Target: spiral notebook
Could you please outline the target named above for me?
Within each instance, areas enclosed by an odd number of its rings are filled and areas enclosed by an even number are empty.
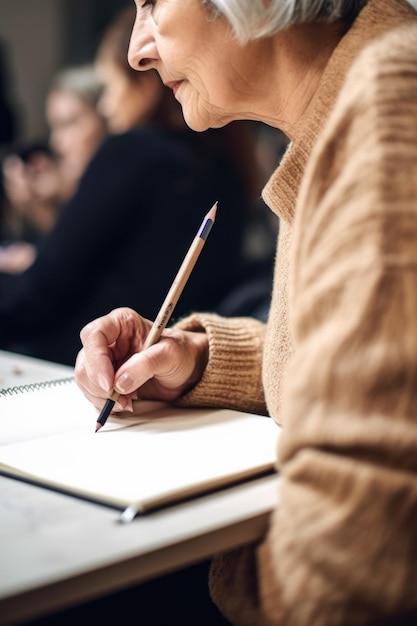
[[[110,417],[102,429],[95,434],[95,425],[98,412],[80,391],[72,377],[37,384],[0,390],[0,472],[18,478],[84,498],[122,509],[129,507],[141,513],[228,486],[275,470],[276,452],[279,428],[271,418],[225,409],[198,409],[178,408],[154,402],[139,402],[140,414],[135,416]]]

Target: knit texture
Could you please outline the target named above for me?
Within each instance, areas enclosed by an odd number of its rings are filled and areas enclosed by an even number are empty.
[[[417,15],[403,0],[370,0],[335,50],[315,96],[297,128],[295,137],[282,163],[264,190],[264,199],[281,220],[273,298],[262,350],[260,327],[251,328],[252,320],[236,322],[251,348],[249,366],[255,378],[262,372],[263,388],[269,413],[284,426],[278,449],[281,476],[279,504],[272,516],[268,533],[261,543],[218,556],[213,562],[210,581],[212,596],[226,617],[238,626],[363,626],[392,617],[395,624],[402,624],[400,615],[417,609],[417,267]],[[233,368],[235,345],[232,336],[233,320],[211,320],[203,315],[198,318],[200,329],[210,327],[210,350],[221,347],[222,359]],[[187,398],[215,397],[223,371],[214,370],[211,351],[209,373]],[[241,387],[237,408],[246,409],[244,391]],[[242,385],[253,390],[259,386],[243,377]]]

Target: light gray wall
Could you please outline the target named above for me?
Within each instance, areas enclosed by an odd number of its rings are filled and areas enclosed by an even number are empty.
[[[50,79],[61,63],[63,53],[62,20],[63,0],[0,0],[0,38],[6,47],[7,57],[14,98],[18,105],[20,116],[20,138],[29,139],[37,138],[46,130],[44,120],[44,98]]]
[[[12,77],[14,81],[14,91],[20,107],[22,120],[21,135],[23,139],[36,139],[46,132],[44,117],[44,100],[51,79],[56,71],[66,65],[84,63],[92,60],[102,31],[113,17],[122,7],[132,5],[132,0],[0,0],[0,40],[8,46]]]

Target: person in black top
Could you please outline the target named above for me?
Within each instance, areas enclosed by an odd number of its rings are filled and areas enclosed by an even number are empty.
[[[0,253],[0,270],[11,273],[24,271],[33,261],[38,243],[55,222],[60,207],[72,196],[87,165],[107,133],[106,123],[98,110],[97,104],[101,91],[101,85],[93,64],[62,67],[52,78],[45,100],[45,117],[48,128],[48,137],[43,140],[16,143],[11,146],[1,164],[5,191],[4,216]]]
[[[194,310],[216,311],[216,307],[239,282],[245,269],[243,214],[251,210],[250,180],[256,175],[256,163],[246,159],[254,152],[244,143],[252,140],[253,127],[244,122],[203,133],[192,132],[184,123],[180,106],[156,74],[135,72],[127,63],[127,49],[133,23],[132,14],[127,12],[106,31],[97,55],[97,68],[103,72],[106,65],[113,70],[113,81],[104,81],[102,110],[111,125],[112,115],[105,91],[115,84],[114,72],[121,74],[130,90],[120,100],[118,108],[137,112],[126,126],[114,124],[112,135],[104,140],[88,166],[73,197],[61,208],[56,223],[42,241],[33,264],[21,274],[0,273],[0,348],[72,365],[80,348],[79,331],[85,324],[119,306],[128,306],[138,310],[151,319],[155,317],[177,270],[204,216],[215,201],[219,202],[216,220],[210,238],[176,307],[172,321]]]

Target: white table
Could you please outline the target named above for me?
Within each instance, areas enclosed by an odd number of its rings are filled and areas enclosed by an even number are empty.
[[[20,386],[73,375],[73,368],[65,365],[53,363],[36,359],[22,355],[0,350],[0,389],[4,388]]]
[[[162,575],[207,558],[217,552],[230,549],[257,539],[264,534],[270,513],[276,502],[279,477],[271,475],[137,518],[128,525],[118,523],[119,511],[0,475],[0,624],[11,624],[45,615]],[[0,351],[0,387],[13,386],[66,376],[72,372],[71,368],[18,356]]]

